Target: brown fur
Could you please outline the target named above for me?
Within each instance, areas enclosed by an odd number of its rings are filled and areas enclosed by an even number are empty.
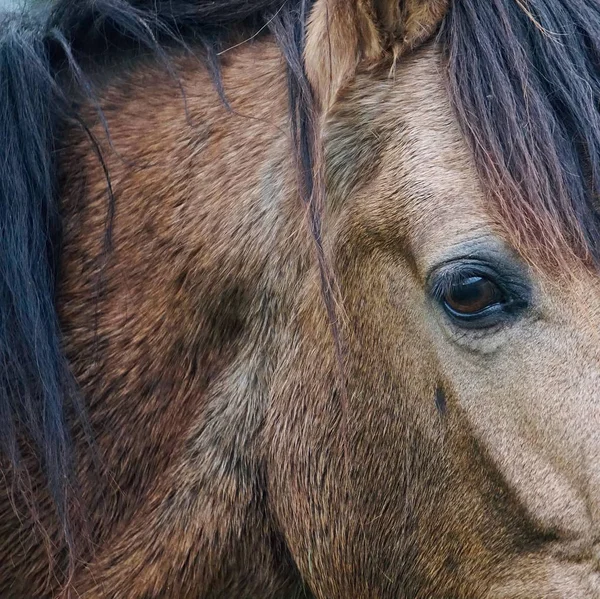
[[[322,128],[326,206],[323,234],[326,255],[340,289],[339,322],[344,341],[347,414],[342,411],[338,370],[306,215],[299,198],[296,169],[288,133],[284,63],[271,40],[242,45],[228,53],[222,76],[234,112],[221,105],[208,72],[193,59],[177,57],[189,113],[169,74],[146,62],[111,79],[101,98],[115,148],[103,147],[116,199],[112,251],[105,253],[106,187],[104,173],[81,131],[68,131],[61,152],[65,238],[59,304],[67,351],[87,403],[101,467],[80,434],[79,477],[92,547],[73,579],[74,596],[88,598],[262,598],[558,599],[596,597],[594,467],[575,457],[569,470],[560,460],[578,445],[570,439],[576,429],[593,459],[596,410],[586,423],[577,402],[594,403],[599,341],[582,323],[598,324],[600,300],[597,278],[582,267],[569,288],[556,289],[548,272],[533,273],[540,311],[515,327],[487,337],[452,332],[425,293],[427,273],[461,248],[482,248],[521,263],[494,211],[489,209],[442,83],[440,53],[433,43],[400,60],[395,78],[389,78],[381,32],[393,33],[401,55],[433,33],[446,3],[405,3],[394,25],[383,6],[359,3],[348,15],[336,11],[336,1],[316,4],[306,55],[318,93],[325,106]],[[4,598],[55,597],[64,581],[47,577],[48,563],[32,525],[27,538],[6,497],[1,497],[0,594]],[[331,36],[333,71],[321,81],[328,58],[323,36]],[[363,68],[361,60],[378,54],[379,67]],[[544,477],[550,482],[546,504],[539,499]],[[335,36],[338,25],[345,28],[347,44]],[[328,34],[318,21],[328,12]],[[573,422],[560,430],[565,410]]]
[[[384,64],[392,65],[404,54],[419,46],[435,33],[448,7],[448,0],[404,0],[400,2],[391,2],[387,0],[359,0],[353,3],[342,0],[329,0],[316,3],[309,22],[305,53],[306,70],[318,100],[325,109],[335,100],[336,94],[354,75],[359,64],[363,68],[374,68]]]

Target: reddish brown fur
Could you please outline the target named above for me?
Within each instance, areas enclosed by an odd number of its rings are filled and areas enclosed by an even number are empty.
[[[210,77],[193,59],[185,63],[189,124],[181,96],[168,74],[157,72],[153,65],[136,69],[111,85],[103,100],[116,152],[104,148],[117,201],[112,252],[104,253],[104,231],[107,217],[106,180],[84,137],[72,134],[63,152],[68,193],[63,201],[66,227],[60,305],[68,354],[86,396],[104,472],[96,479],[88,446],[81,444],[82,476],[89,470],[93,483],[82,481],[98,566],[84,577],[102,588],[103,572],[120,554],[129,554],[121,583],[107,573],[111,588],[127,593],[137,567],[143,567],[148,590],[135,589],[135,596],[162,596],[160,589],[182,583],[187,588],[210,588],[245,564],[248,573],[263,569],[256,588],[286,586],[288,566],[270,553],[273,526],[256,491],[254,460],[244,448],[261,419],[259,407],[250,402],[228,407],[215,389],[238,370],[254,375],[247,361],[263,360],[248,349],[264,342],[280,302],[272,249],[274,230],[287,239],[301,235],[299,226],[291,229],[283,207],[295,201],[285,191],[283,156],[287,155],[285,81],[282,59],[274,47],[262,45],[239,56],[223,80],[241,86],[231,103],[240,116],[229,115],[213,90]],[[12,551],[13,566],[30,572],[23,590],[40,596],[47,572],[42,560],[32,560],[28,546]],[[195,543],[201,572],[187,579],[165,562],[188,564],[187,543]],[[282,210],[260,205],[262,185],[281,186]],[[241,536],[257,536],[244,550],[244,557],[218,567],[222,553],[234,553]],[[173,510],[176,502],[191,502],[183,514],[185,522],[158,514],[159,509]],[[207,453],[205,466],[188,470],[185,455]],[[173,538],[172,552],[163,547],[154,558],[148,543]],[[172,531],[161,533],[147,522],[155,517]],[[208,418],[207,413],[231,410],[229,419]],[[258,379],[247,384],[256,394],[265,383]],[[270,89],[276,102],[263,103],[262,92]],[[198,431],[204,431],[203,447],[193,447]],[[260,170],[239,168],[254,162],[265,164]],[[302,256],[293,256],[302,272]],[[196,520],[198,528],[189,531],[189,522]],[[260,73],[253,65],[260,55]],[[263,310],[265,322],[255,321]],[[151,84],[155,93],[144,93]],[[272,580],[263,580],[273,570]]]
[[[101,441],[114,481],[110,504],[94,509],[96,514],[116,513],[111,529],[103,532],[94,567],[81,588],[103,589],[104,581],[125,596],[197,595],[197,589],[229,588],[235,597],[235,578],[256,577],[254,584],[244,584],[244,591],[285,588],[294,581],[288,567],[272,550],[277,549],[273,523],[258,489],[259,457],[250,453],[250,443],[261,420],[261,406],[245,396],[260,393],[266,382],[249,379],[239,391],[218,391],[230,378],[260,376],[250,364],[269,360],[248,350],[264,344],[278,301],[270,262],[273,231],[286,228],[285,215],[261,205],[261,184],[281,171],[281,153],[285,151],[285,85],[281,59],[274,47],[246,51],[224,75],[224,86],[238,85],[241,92],[232,97],[232,106],[241,116],[229,115],[211,89],[211,80],[192,60],[183,65],[190,123],[186,122],[182,99],[166,74],[157,79],[155,69],[141,69],[108,91],[105,101],[117,108],[106,112],[118,153],[146,167],[126,167],[113,153],[109,166],[117,200],[113,251],[105,268],[106,289],[98,307],[100,317],[97,334],[88,308],[73,299],[80,293],[93,295],[100,265],[92,263],[65,283],[64,305],[82,309],[80,313],[64,313],[67,334],[74,330],[72,354],[86,388],[98,395],[98,381],[107,380],[102,372],[87,372],[98,346],[111,348],[102,363],[114,387],[99,392],[105,408],[93,418],[94,429],[103,431]],[[97,197],[96,208],[74,212],[72,254],[67,252],[66,260],[87,265],[86,248],[90,255],[101,253],[104,181],[95,167],[96,182],[87,180],[88,197]],[[266,88],[279,100],[261,104],[260,97]],[[132,397],[132,412],[120,410],[125,397]],[[136,119],[147,114],[142,139]],[[266,164],[258,169],[239,168],[254,162]],[[88,330],[87,356],[80,348]],[[109,397],[114,394],[119,407],[111,410]],[[153,96],[143,93],[152,80]],[[260,55],[260,72],[253,66]]]

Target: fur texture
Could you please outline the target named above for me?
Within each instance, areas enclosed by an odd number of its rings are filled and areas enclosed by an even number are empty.
[[[597,52],[600,12],[592,1],[540,0],[528,8],[508,0],[373,2],[243,2],[64,0],[43,17],[3,22],[0,52],[0,168],[0,302],[0,433],[4,485],[0,490],[0,597],[36,597],[203,598],[379,597],[493,599],[598,597],[596,542],[600,517],[596,394],[598,380],[600,292],[591,258],[596,256]],[[430,295],[430,280],[440,268],[474,258],[529,292],[530,305],[523,316],[485,333],[455,327]]]

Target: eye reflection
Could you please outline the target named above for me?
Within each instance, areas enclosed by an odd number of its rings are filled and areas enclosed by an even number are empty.
[[[495,283],[488,279],[480,276],[470,276],[455,282],[447,291],[443,297],[444,304],[455,314],[460,315],[471,316],[482,312],[491,306],[502,303],[503,299],[503,295],[501,291]]]

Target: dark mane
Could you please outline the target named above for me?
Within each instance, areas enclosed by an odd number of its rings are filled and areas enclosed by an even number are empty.
[[[600,227],[597,202],[600,183],[600,4],[593,0],[456,0],[446,19],[441,37],[448,59],[448,82],[459,120],[472,150],[484,184],[517,243],[527,245],[545,262],[555,266],[562,263],[571,254],[597,265],[600,257]]]
[[[28,17],[16,16],[0,18],[0,299],[0,440],[3,473],[10,466],[26,495],[28,481],[22,448],[31,445],[44,473],[68,542],[70,538],[68,508],[72,494],[72,457],[68,420],[84,418],[76,388],[61,348],[61,335],[54,302],[56,277],[60,261],[60,217],[53,149],[63,124],[78,117],[65,89],[93,98],[93,90],[85,72],[90,63],[100,65],[123,53],[152,53],[167,68],[169,46],[201,48],[218,84],[218,53],[233,35],[243,36],[263,31],[276,37],[288,64],[291,128],[297,148],[304,196],[309,205],[310,222],[321,264],[326,302],[330,305],[328,273],[320,243],[320,205],[313,190],[314,152],[313,104],[302,61],[304,27],[312,0],[58,0],[51,10]],[[600,226],[595,205],[600,182],[600,5],[594,0],[454,0],[439,38],[447,56],[449,87],[461,125],[471,146],[482,180],[520,244],[536,240],[544,256],[559,261],[565,244],[578,256],[600,258]]]

